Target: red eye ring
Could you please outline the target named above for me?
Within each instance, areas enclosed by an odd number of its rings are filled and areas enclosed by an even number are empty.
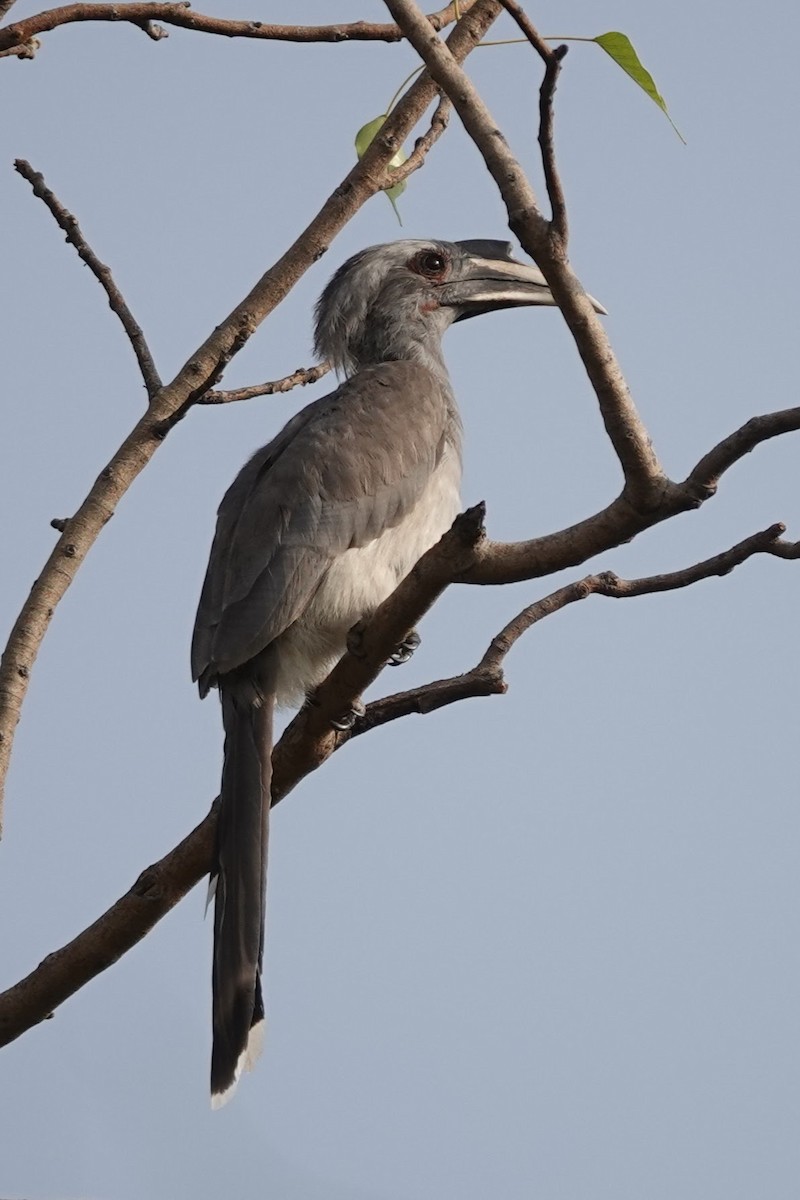
[[[439,279],[443,277],[448,267],[448,258],[439,250],[422,250],[409,261],[408,265],[411,270],[430,279]]]

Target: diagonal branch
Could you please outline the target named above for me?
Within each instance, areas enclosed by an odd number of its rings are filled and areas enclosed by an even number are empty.
[[[14,734],[34,662],[56,607],[122,496],[159,448],[166,428],[210,390],[227,364],[309,268],[324,254],[333,238],[369,198],[385,186],[387,165],[436,95],[435,85],[425,73],[410,87],[367,150],[285,254],[267,271],[238,306],[222,321],[171,381],[158,392],[150,407],[98,477],[76,514],[71,518],[29,594],[13,628],[0,664],[0,798],[9,763]],[[454,55],[462,59],[477,45],[500,11],[498,0],[479,0],[449,36]]]
[[[140,368],[148,396],[151,400],[162,385],[160,378],[142,330],[136,321],[114,280],[109,267],[101,262],[87,242],[74,215],[70,213],[46,185],[42,174],[34,170],[26,160],[16,159],[14,165],[16,171],[31,184],[35,196],[43,201],[59,226],[65,232],[67,242],[73,245],[82,261],[87,265],[106,293],[110,308],[118,317],[130,342]]]
[[[22,981],[0,995],[0,1047],[48,1017],[56,1007],[138,942],[210,869],[217,810],[212,806],[210,813],[171,853],[142,873],[132,889],[95,922],[64,947],[49,956]],[[483,535],[483,505],[457,518],[452,530],[419,563],[388,600],[382,604],[362,634],[357,655],[347,654],[317,691],[314,704],[306,706],[288,727],[273,754],[273,805],[286,795],[297,783],[329,757],[343,741],[330,725],[330,715],[339,716],[379,673],[394,648],[438,596]]]
[[[798,407],[755,416],[707,452],[683,482],[666,481],[659,502],[647,512],[637,512],[629,504],[624,492],[603,510],[560,531],[518,543],[496,543],[487,539],[479,549],[475,561],[460,578],[459,583],[498,585],[545,576],[582,563],[637,536],[648,528],[699,507],[715,495],[720,478],[730,468],[759,445],[776,437],[800,430],[800,411]],[[778,548],[771,553],[788,556]]]
[[[326,725],[326,714],[360,693],[367,681],[378,673],[401,630],[410,628],[452,577],[461,557],[482,541],[482,505],[459,518],[453,530],[426,555],[364,630],[358,657],[348,653],[318,691],[319,704],[305,708],[287,730],[274,753],[274,805],[301,779],[351,738],[410,713],[427,713],[466,698],[504,693],[503,661],[522,634],[546,617],[593,594],[622,598],[681,588],[713,576],[725,574],[759,552],[800,559],[800,544],[780,541],[784,526],[778,523],[746,539],[722,554],[676,572],[625,581],[610,573],[592,575],[563,587],[524,609],[495,636],[478,664],[467,673],[372,702],[350,735],[334,734]],[[51,1015],[54,1009],[133,947],[210,869],[217,813],[216,803],[201,823],[163,859],[146,869],[127,893],[76,938],[52,954],[20,982],[0,994],[0,1046],[7,1044]],[[329,752],[319,755],[324,742]]]
[[[207,815],[195,829],[161,860],[144,870],[130,889],[94,922],[63,947],[50,954],[26,977],[0,994],[0,1046],[8,1044],[30,1028],[52,1016],[54,1009],[116,961],[143,938],[166,913],[170,911],[210,869],[218,807],[216,801]]]
[[[318,26],[268,24],[257,20],[245,21],[230,20],[195,12],[187,2],[90,3],[75,3],[41,12],[0,30],[0,50],[19,45],[40,34],[64,25],[88,21],[97,22],[130,23],[142,29],[156,40],[167,35],[165,30],[153,34],[152,21],[158,21],[192,31],[228,37],[299,43],[370,41],[399,42],[403,35],[396,25],[362,21]],[[430,26],[437,32],[456,19],[457,9],[464,15],[474,6],[477,0],[461,0],[461,4],[450,3],[427,17]],[[10,7],[14,0],[0,0],[0,15]]]
[[[449,51],[432,30],[414,0],[385,0],[389,11],[425,63],[432,77],[451,99],[468,134],[473,139],[497,185],[508,210],[509,225],[543,271],[572,334],[598,400],[603,422],[624,474],[627,500],[636,510],[647,511],[659,497],[665,476],[636,409],[604,329],[566,258],[565,247],[553,237],[551,226],[539,209],[535,193],[482,98]]]

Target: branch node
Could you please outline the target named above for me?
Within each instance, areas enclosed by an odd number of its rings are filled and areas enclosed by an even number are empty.
[[[483,500],[457,516],[451,528],[465,548],[475,548],[486,536],[485,522],[486,510],[486,503]]]

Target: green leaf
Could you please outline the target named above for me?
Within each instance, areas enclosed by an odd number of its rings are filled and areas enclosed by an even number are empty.
[[[359,160],[363,157],[367,149],[378,134],[387,119],[387,114],[382,114],[366,124],[357,132],[355,139],[355,149]],[[402,226],[402,220],[396,202],[400,195],[405,191],[406,185],[405,180],[383,189],[391,203],[400,225]],[[389,167],[395,168],[401,166],[408,158],[402,146],[390,160]]]
[[[681,141],[685,144],[685,140],[670,117],[664,98],[660,94],[652,77],[641,62],[630,40],[625,34],[618,32],[607,32],[592,39],[637,83],[664,113]]]

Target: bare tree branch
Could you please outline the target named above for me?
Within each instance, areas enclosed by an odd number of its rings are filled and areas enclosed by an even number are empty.
[[[4,18],[10,10],[15,2],[15,0],[0,0],[0,21]]]
[[[566,606],[594,595],[616,598],[628,598],[684,588],[714,576],[723,576],[755,555],[764,553],[791,560],[800,558],[800,542],[788,543],[780,540],[786,526],[777,522],[765,530],[752,535],[725,552],[678,571],[631,580],[622,579],[611,572],[602,572],[568,584],[528,606],[518,614],[495,636],[479,662],[464,674],[385,697],[370,704],[346,737],[355,737],[378,726],[413,713],[427,713],[464,699],[505,693],[508,689],[503,676],[503,662],[518,639],[535,624]]]
[[[498,585],[545,576],[584,563],[590,558],[630,540],[648,528],[699,507],[715,495],[721,475],[757,446],[775,437],[800,430],[800,406],[754,417],[711,449],[697,464],[684,482],[675,482],[665,479],[660,498],[648,512],[640,512],[631,507],[624,492],[603,510],[565,529],[537,538],[515,543],[498,543],[487,539],[478,549],[475,562],[458,580],[465,584]],[[772,552],[782,557],[790,557],[777,546]]]
[[[331,371],[330,363],[324,362],[309,368],[300,368],[291,374],[280,379],[232,390],[211,390],[196,402],[203,405],[218,405],[241,401],[265,395],[286,393],[298,386],[304,386],[315,383]]]
[[[592,575],[563,587],[529,606],[512,619],[496,637],[475,670],[487,669],[495,672],[517,640],[535,624],[570,604],[594,595],[620,599],[684,588],[711,577],[725,575],[754,555],[764,553],[781,555],[781,548],[793,552],[785,557],[795,557],[800,543],[785,544],[779,541],[786,528],[783,524],[777,523],[764,530],[750,536],[726,551],[681,570],[632,580],[621,579],[611,571]]]
[[[49,955],[26,977],[0,995],[0,1046],[7,1044],[35,1025],[53,1015],[53,1010],[138,943],[169,910],[209,871],[218,806],[216,801],[209,813],[195,829],[161,860],[144,870],[127,893],[99,918],[67,944]]]
[[[514,645],[526,631],[546,617],[593,594],[620,599],[685,587],[716,575],[724,575],[757,553],[765,553],[800,559],[800,543],[782,543],[783,524],[776,524],[746,539],[725,552],[679,571],[627,581],[607,571],[566,585],[524,609],[495,636],[478,664],[462,675],[389,696],[370,704],[350,733],[336,734],[328,725],[330,713],[339,714],[381,670],[390,649],[430,605],[459,567],[459,561],[481,543],[483,509],[481,505],[458,518],[453,529],[432,549],[365,627],[356,654],[347,653],[318,691],[316,703],[304,709],[287,729],[273,756],[274,774],[273,805],[286,795],[299,781],[351,738],[411,713],[427,713],[467,698],[504,693],[503,662]],[[89,927],[43,962],[20,982],[0,994],[0,1047],[52,1015],[54,1009],[136,944],[210,870],[217,813],[216,803],[201,823],[164,858],[146,869],[127,893]]]
[[[164,386],[154,398],[148,413],[139,421],[97,479],[80,508],[67,525],[26,600],[14,626],[0,664],[0,786],[6,777],[15,730],[35,658],[55,609],[88,552],[122,496],[162,443],[165,428],[209,391],[233,356],[243,347],[264,319],[276,308],[307,269],[326,252],[332,239],[369,198],[385,186],[387,165],[433,99],[437,89],[427,74],[423,74],[402,98],[363,157],[337,187],[302,234],[189,359],[172,382]],[[499,0],[479,0],[452,32],[450,40],[454,55],[462,59],[476,46],[500,11]]]
[[[638,510],[647,511],[661,493],[664,475],[604,330],[581,285],[567,261],[565,249],[553,235],[550,224],[541,213],[533,189],[477,90],[425,19],[415,0],[385,0],[387,7],[443,91],[450,97],[466,130],[475,143],[499,189],[508,210],[510,227],[543,271],[572,334],[597,397],[604,425],[623,470],[627,500]]]
[[[34,170],[26,160],[16,159],[14,165],[16,171],[31,184],[35,196],[43,201],[59,226],[65,232],[67,242],[73,245],[78,255],[87,266],[106,292],[110,308],[118,317],[130,342],[140,368],[148,396],[151,400],[162,385],[161,381],[143,332],[133,316],[113,278],[110,268],[101,262],[86,240],[74,215],[70,213],[47,186],[41,173]]]
[[[158,21],[193,31],[223,36],[298,43],[370,41],[397,42],[404,36],[396,25],[362,21],[319,26],[269,24],[259,21],[240,21],[224,19],[192,11],[188,0],[184,3],[75,3],[41,12],[0,30],[0,50],[18,45],[37,35],[67,24],[90,21],[99,22],[129,23],[139,27],[156,40],[166,36],[166,31],[151,33],[151,22]],[[456,18],[456,4],[451,3],[427,17],[430,26],[438,32]],[[474,6],[477,0],[461,0],[459,10],[463,16]],[[3,3],[9,9],[14,0],[0,0],[0,17]]]

